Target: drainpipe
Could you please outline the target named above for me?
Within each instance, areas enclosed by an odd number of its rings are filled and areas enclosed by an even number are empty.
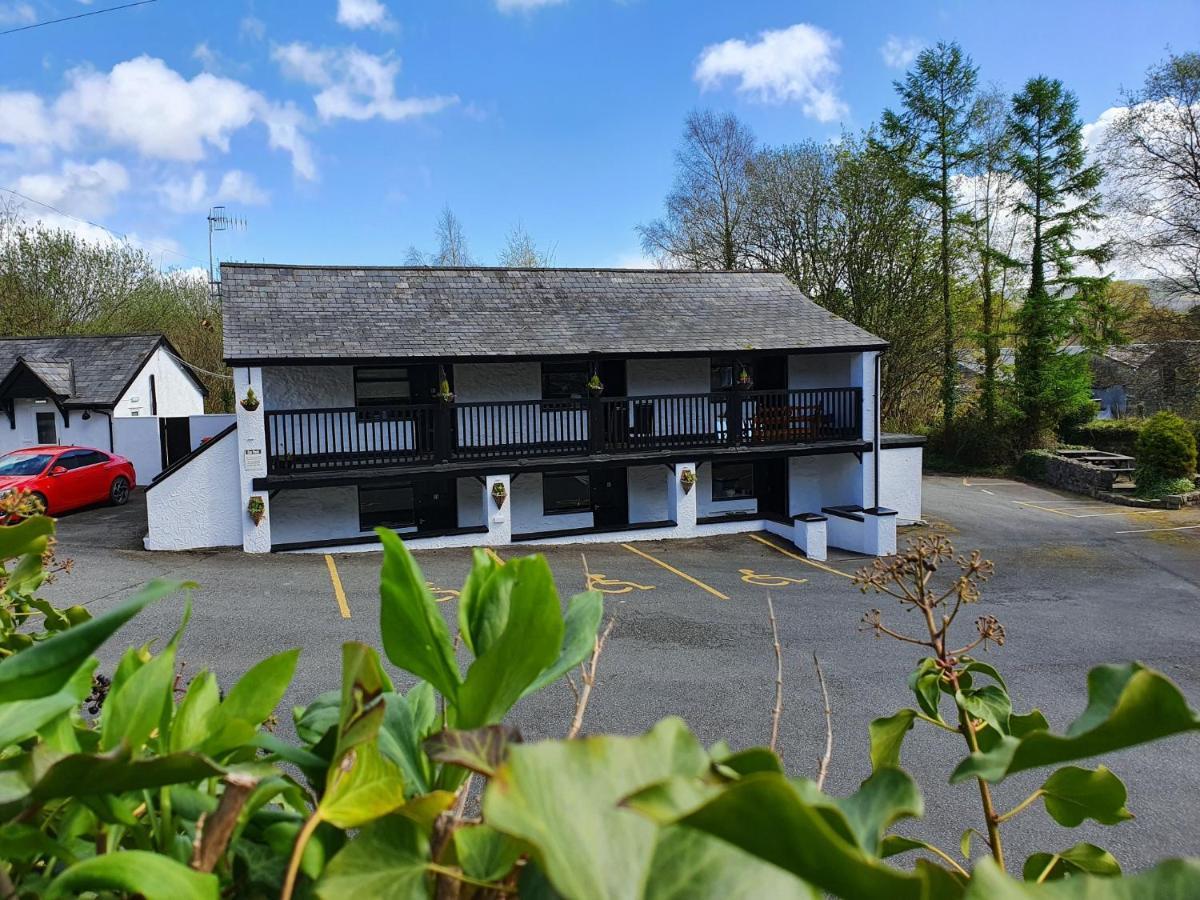
[[[88,410],[86,412],[102,414],[106,416],[108,424],[109,446],[110,452],[115,453],[114,427],[113,422],[112,411],[96,408]]]
[[[875,393],[874,406],[874,416],[875,420],[873,460],[874,468],[874,506],[879,507],[880,466],[881,438],[880,432],[881,426],[880,391],[881,381],[881,365],[882,351],[878,351],[875,357],[875,367],[874,389]]]

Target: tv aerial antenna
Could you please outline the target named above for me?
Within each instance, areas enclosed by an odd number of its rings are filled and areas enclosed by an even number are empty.
[[[215,293],[219,293],[219,281],[216,276],[213,251],[213,233],[232,230],[237,231],[244,231],[249,225],[244,217],[231,216],[226,211],[226,206],[220,205],[211,207],[207,216],[210,284],[210,289]]]

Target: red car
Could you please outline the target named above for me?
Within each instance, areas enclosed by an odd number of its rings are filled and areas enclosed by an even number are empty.
[[[14,489],[27,490],[44,503],[47,514],[57,515],[70,510],[102,502],[122,505],[126,503],[136,482],[134,467],[127,458],[93,448],[60,446],[34,446],[10,452],[0,458],[0,496]]]

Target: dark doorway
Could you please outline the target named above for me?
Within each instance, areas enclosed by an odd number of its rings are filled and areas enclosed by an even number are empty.
[[[627,470],[619,467],[594,468],[590,473],[591,496],[594,528],[601,529],[629,524]]]
[[[456,483],[453,479],[424,477],[415,479],[414,488],[417,527],[419,532],[449,530],[457,527],[457,502]]]
[[[163,468],[168,467],[191,452],[190,427],[189,417],[164,417],[159,419],[160,425],[160,442]]]
[[[756,390],[785,390],[788,384],[787,357],[782,355],[761,357],[755,362],[754,386]]]
[[[785,520],[789,518],[788,468],[786,457],[755,462],[754,483],[758,514],[766,518]]]
[[[626,360],[603,360],[598,365],[598,375],[604,387],[604,395],[610,397],[623,397],[627,395]]]

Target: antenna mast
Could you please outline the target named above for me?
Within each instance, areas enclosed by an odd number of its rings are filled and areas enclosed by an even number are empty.
[[[210,292],[215,296],[219,294],[219,284],[214,263],[213,246],[213,233],[228,230],[244,230],[248,227],[244,217],[236,217],[228,215],[224,206],[212,206],[207,216],[208,230],[209,266],[210,282]]]

